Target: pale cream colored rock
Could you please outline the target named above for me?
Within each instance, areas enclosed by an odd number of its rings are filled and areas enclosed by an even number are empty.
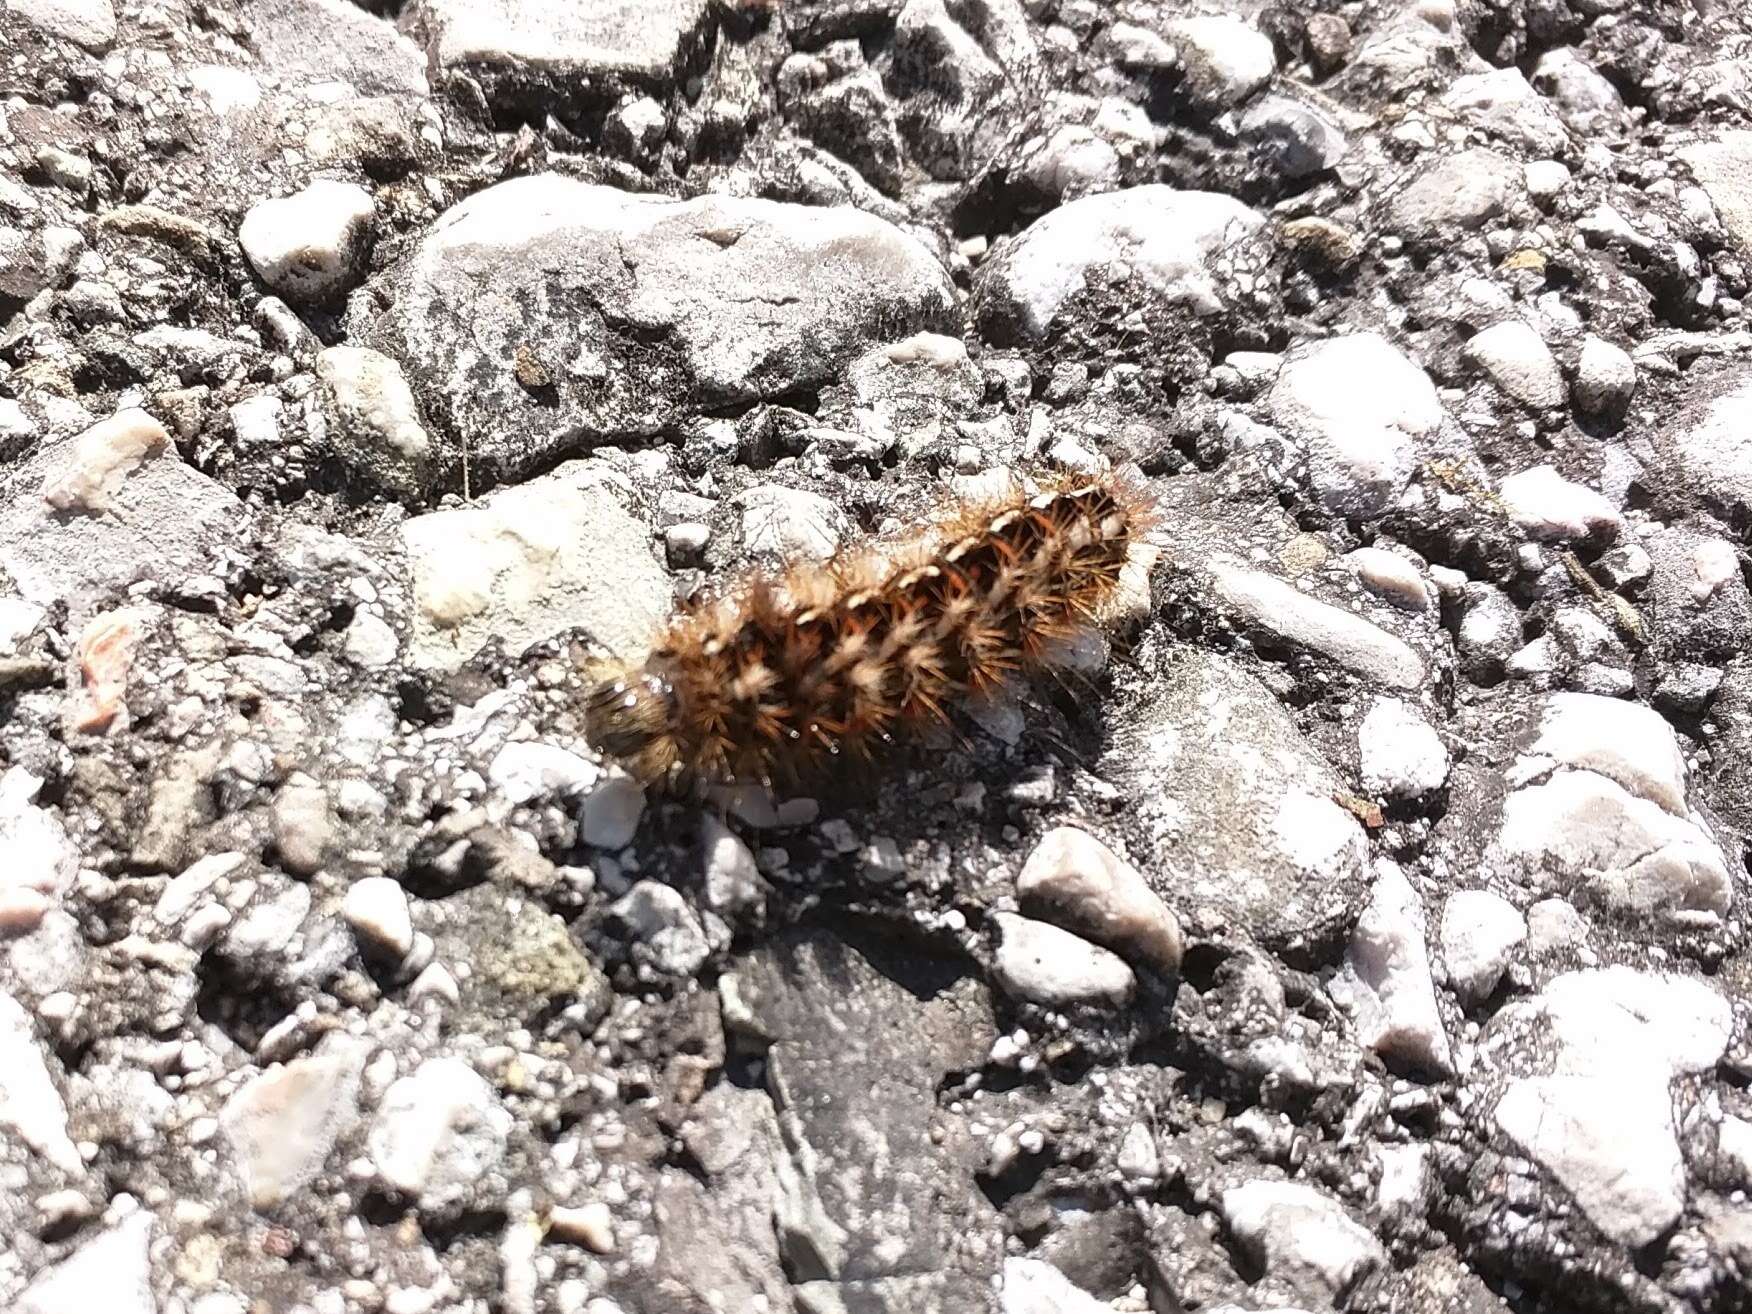
[[[268,1070],[241,1087],[226,1104],[219,1118],[252,1206],[263,1211],[278,1206],[308,1184],[320,1171],[336,1141],[359,1121],[358,1094],[368,1048],[354,1039],[330,1040],[321,1053]]]
[[[611,1212],[607,1204],[599,1201],[579,1206],[554,1206],[549,1214],[549,1235],[559,1240],[582,1245],[596,1254],[605,1255],[614,1253],[615,1246]]]
[[[1024,909],[1126,957],[1170,974],[1178,970],[1184,947],[1178,920],[1137,871],[1092,835],[1066,825],[1048,832],[1029,856],[1018,879],[1017,892]]]
[[[134,651],[145,629],[145,614],[135,609],[123,609],[97,615],[86,624],[75,649],[82,673],[83,688],[73,704],[70,725],[75,732],[103,734],[126,712],[125,699]]]
[[[1383,548],[1370,546],[1355,549],[1343,558],[1366,588],[1402,608],[1411,611],[1424,611],[1430,607],[1432,599],[1430,586],[1416,564],[1405,557]]]
[[[99,514],[108,509],[110,498],[137,467],[169,446],[169,436],[163,425],[142,409],[128,408],[84,431],[75,442],[70,462],[46,478],[41,492],[45,502],[58,511]]]

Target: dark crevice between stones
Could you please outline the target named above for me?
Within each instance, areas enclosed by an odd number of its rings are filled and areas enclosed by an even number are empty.
[[[207,954],[197,967],[198,986],[195,1004],[196,1014],[205,1022],[216,1027],[247,1053],[255,1053],[264,1037],[294,1012],[298,1001],[281,988],[249,973],[236,963],[220,955]]]

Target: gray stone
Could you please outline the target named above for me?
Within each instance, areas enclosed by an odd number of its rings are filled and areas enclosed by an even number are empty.
[[[1407,611],[1420,612],[1429,610],[1433,602],[1432,589],[1416,562],[1401,554],[1381,547],[1363,547],[1347,553],[1344,559],[1356,574],[1360,582],[1372,592]]]
[[[1000,1314],[1111,1314],[1111,1306],[1077,1287],[1056,1268],[1041,1260],[1011,1256],[1005,1262],[999,1301]]]
[[[1131,845],[1147,878],[1197,934],[1209,933],[1215,924],[1243,932],[1272,947],[1303,945],[1334,935],[1350,922],[1365,898],[1367,841],[1356,817],[1332,800],[1344,790],[1339,778],[1304,739],[1289,716],[1265,687],[1220,656],[1183,649],[1169,658],[1138,710],[1134,728],[1122,733],[1102,767],[1108,778],[1137,801],[1135,825],[1143,832]]]
[[[706,1177],[691,1169],[666,1171],[659,1180],[656,1217],[660,1246],[654,1263],[641,1278],[642,1289],[676,1307],[709,1309],[714,1300],[731,1309],[784,1308],[794,1290],[786,1280],[772,1206],[780,1196],[779,1166],[788,1160],[774,1103],[764,1089],[738,1089],[733,1083],[719,1082],[709,1087],[691,1107],[678,1135]]]
[[[387,876],[364,877],[349,886],[342,907],[342,917],[354,932],[362,947],[397,962],[405,958],[414,945],[414,931],[407,896],[399,882]]]
[[[1740,569],[1738,548],[1725,537],[1686,525],[1677,525],[1649,532],[1643,540],[1650,558],[1651,578],[1642,605],[1660,621],[1651,641],[1656,653],[1667,659],[1723,664],[1752,645],[1752,594]]]
[[[637,955],[663,974],[680,977],[691,976],[703,966],[711,954],[711,948],[697,914],[678,890],[656,881],[644,880],[636,883],[611,909],[612,914],[625,924],[637,946]]]
[[[1547,410],[1562,406],[1566,399],[1564,381],[1556,360],[1535,329],[1521,319],[1510,319],[1494,324],[1469,339],[1464,350],[1467,358],[1482,370],[1508,397],[1532,409]]]
[[[775,484],[761,484],[743,491],[735,499],[743,514],[743,542],[749,552],[787,561],[798,559],[825,559],[833,555],[848,527],[845,516],[834,504],[818,494]]]
[[[292,196],[262,201],[251,207],[239,230],[239,241],[252,267],[268,286],[291,302],[312,303],[328,302],[351,288],[362,274],[375,211],[371,194],[356,184],[323,180],[314,182]]]
[[[1238,126],[1243,137],[1253,142],[1286,178],[1303,178],[1332,169],[1344,158],[1350,146],[1342,127],[1317,106],[1291,96],[1271,94],[1259,99],[1241,115]]]
[[[1434,436],[1445,418],[1434,387],[1425,372],[1383,337],[1363,332],[1325,340],[1294,351],[1288,356],[1267,397],[1273,420],[1306,454],[1309,482],[1325,507],[1344,516],[1366,517],[1384,512],[1409,485],[1423,443]]]
[[[1331,1299],[1342,1296],[1370,1273],[1388,1267],[1388,1255],[1369,1230],[1352,1220],[1337,1201],[1319,1188],[1302,1183],[1258,1179],[1223,1190],[1220,1203],[1223,1220],[1240,1247],[1268,1275]]]
[[[1752,255],[1752,130],[1723,131],[1712,139],[1677,150],[1678,158],[1688,165],[1714,208],[1723,226],[1744,255]]]
[[[1633,542],[1620,545],[1603,554],[1595,564],[1601,582],[1615,590],[1631,588],[1646,582],[1653,572],[1653,562],[1648,552],[1640,544]]]
[[[409,554],[415,606],[408,658],[417,668],[447,670],[465,664],[488,640],[497,638],[513,653],[567,628],[582,628],[611,651],[629,658],[641,656],[670,606],[670,581],[650,549],[646,527],[627,513],[599,470],[585,463],[571,463],[540,479],[499,492],[463,509],[432,512],[405,521],[400,532]]]
[[[713,814],[706,812],[701,816],[701,843],[704,854],[704,891],[707,906],[722,915],[731,916],[759,911],[764,905],[764,885],[754,855],[743,841]]]
[[[1532,84],[1548,97],[1566,124],[1576,133],[1591,136],[1617,127],[1622,119],[1624,108],[1622,97],[1610,79],[1595,69],[1587,57],[1572,47],[1557,47],[1544,52],[1536,64],[1531,78]]]
[[[415,1198],[423,1208],[440,1210],[468,1201],[503,1159],[513,1120],[487,1082],[466,1063],[454,1058],[434,1058],[390,1085],[366,1140],[371,1159],[386,1186]]]
[[[270,394],[261,394],[236,403],[227,409],[233,435],[239,447],[275,448],[282,442],[281,418],[285,408],[281,398]]]
[[[334,841],[335,823],[325,788],[307,779],[294,778],[283,785],[276,795],[272,810],[272,816],[276,848],[282,867],[296,875],[309,876],[321,869],[326,861]]]
[[[814,55],[794,54],[779,73],[780,94],[789,122],[816,144],[857,169],[862,176],[889,194],[901,191],[905,181],[905,154],[895,102],[887,96],[878,72],[859,61],[835,61],[831,70]],[[1023,164],[1023,171],[1037,172],[1039,165]]]
[[[1503,479],[1498,494],[1512,521],[1531,538],[1541,541],[1589,540],[1604,543],[1616,540],[1623,526],[1623,517],[1604,496],[1592,489],[1562,477],[1553,467],[1543,464]]]
[[[359,1085],[370,1047],[342,1035],[326,1040],[317,1053],[262,1073],[241,1087],[226,1103],[218,1119],[233,1153],[246,1195],[256,1210],[273,1210],[292,1197],[320,1173],[335,1143],[358,1123]]]
[[[981,0],[977,7],[937,0],[905,0],[894,19],[892,71],[887,90],[901,100],[898,117],[912,157],[936,179],[968,179],[1004,138],[1004,110],[1013,113],[1019,104],[1018,84],[1041,65],[1023,6],[1015,0]]]
[[[64,1173],[73,1174],[83,1170],[83,1160],[69,1136],[67,1110],[48,1067],[30,1017],[11,996],[0,991],[0,1128],[16,1137]]]
[[[397,98],[384,96],[343,102],[324,111],[306,134],[305,145],[313,160],[323,164],[342,164],[359,168],[374,176],[395,175],[410,171],[421,158],[423,139],[418,145],[413,130],[418,120],[414,111]]]
[[[549,891],[562,879],[558,868],[541,853],[536,838],[526,831],[488,825],[475,830],[468,838],[469,859],[492,880],[501,884],[539,892]]]
[[[0,226],[0,309],[10,313],[26,306],[47,289],[56,285],[65,272],[56,268],[40,236]]]
[[[1506,797],[1496,851],[1513,873],[1543,889],[1562,893],[1583,880],[1596,897],[1612,906],[1647,915],[1713,922],[1727,912],[1734,888],[1723,851],[1702,821],[1686,809],[1684,761],[1674,732],[1658,713],[1633,703],[1579,692],[1554,695],[1542,710],[1535,738],[1510,773],[1519,786]]]
[[[1420,167],[1403,187],[1388,201],[1388,223],[1409,238],[1432,243],[1443,241],[1453,229],[1475,230],[1506,213],[1518,198],[1525,195],[1525,176],[1519,164],[1493,150],[1475,148],[1436,158]]]
[[[1097,55],[1123,68],[1134,70],[1164,71],[1175,69],[1179,62],[1177,52],[1162,35],[1136,22],[1116,21],[1102,28],[1095,50]]]
[[[225,952],[238,961],[252,962],[266,971],[276,960],[284,962],[294,947],[292,942],[304,924],[312,904],[311,886],[275,877],[261,881],[263,892],[230,928],[223,942]]]
[[[1441,958],[1450,984],[1465,1003],[1487,999],[1495,991],[1517,948],[1528,939],[1528,921],[1510,902],[1487,890],[1461,890],[1449,896],[1443,909],[1440,931]]]
[[[1671,1083],[1680,1076],[1711,1070],[1725,1049],[1734,1018],[1727,1002],[1701,981],[1616,967],[1559,976],[1534,1000],[1499,1014],[1493,1032],[1529,1019],[1550,1038],[1535,1053],[1557,1042],[1549,1073],[1512,1079],[1490,1112],[1496,1128],[1569,1190],[1593,1223],[1622,1246],[1641,1247],[1667,1231],[1680,1216],[1686,1197],[1685,1165],[1674,1127]]]
[[[865,953],[818,931],[779,935],[736,962],[725,1020],[766,1045],[768,1084],[784,1135],[777,1165],[778,1193],[766,1205],[792,1282],[814,1286],[809,1308],[974,1311],[990,1308],[986,1287],[1003,1259],[1001,1217],[975,1185],[974,1170],[984,1153],[964,1118],[942,1118],[938,1091],[947,1074],[979,1068],[994,1042],[990,996],[962,962],[921,957],[901,945],[875,937]],[[863,1305],[858,1299],[874,1282],[921,1280],[952,1276],[951,1290],[915,1289],[916,1303]]]
[[[6,0],[6,8],[50,36],[71,42],[95,53],[107,52],[117,36],[117,20],[112,0]]]
[[[1179,53],[1184,72],[1184,88],[1194,99],[1211,108],[1222,109],[1241,103],[1269,81],[1276,71],[1276,60],[1270,37],[1240,16],[1220,14],[1175,19],[1163,25],[1162,34]]]
[[[363,95],[426,95],[428,91],[424,60],[418,47],[395,30],[394,25],[345,0],[253,0],[243,17],[263,64],[287,85],[328,84],[340,79]]]
[[[1590,333],[1583,341],[1572,391],[1575,402],[1584,413],[1606,417],[1620,415],[1628,405],[1636,389],[1637,379],[1636,365],[1626,351]]]
[[[601,849],[622,849],[634,839],[645,808],[645,790],[636,780],[617,770],[600,777],[584,798],[580,823],[580,834],[585,843]]]
[[[997,983],[1010,995],[1050,1007],[1081,1005],[1112,1008],[1123,1007],[1135,993],[1136,977],[1120,957],[1056,926],[1003,912],[993,917],[1000,937],[993,963]]]
[[[1029,855],[1017,880],[1017,892],[1024,909],[1146,966],[1165,973],[1178,972],[1184,947],[1177,919],[1137,871],[1096,838],[1075,827],[1061,826],[1047,833]]]
[[[1462,667],[1468,677],[1477,682],[1491,682],[1501,675],[1504,664],[1523,644],[1522,618],[1513,601],[1501,590],[1489,584],[1469,581],[1461,592],[1462,613],[1456,636],[1456,644]]]
[[[1171,304],[1196,315],[1210,315],[1224,308],[1219,285],[1210,265],[1221,249],[1255,232],[1265,222],[1260,214],[1231,197],[1213,192],[1185,192],[1154,184],[1079,199],[1054,209],[1002,246],[981,269],[976,287],[979,322],[990,335],[1025,342],[1041,341],[1064,303],[1084,287],[1087,272],[1096,266],[1124,264],[1142,285]]]
[[[580,1028],[587,1032],[607,1010],[614,995],[603,974],[576,945],[565,922],[528,898],[511,895],[496,885],[485,883],[442,900],[438,907],[449,915],[448,923],[433,926],[437,957],[445,963],[467,963],[471,970],[458,981],[462,1006],[485,1029],[503,1028],[506,1018],[528,1019],[576,1009]]]
[[[511,804],[520,805],[541,799],[570,799],[581,795],[595,785],[602,773],[594,763],[558,745],[539,741],[517,741],[506,745],[496,754],[488,768],[488,780]]]
[[[477,193],[442,215],[393,276],[395,301],[378,324],[362,327],[364,340],[398,358],[430,418],[456,444],[444,455],[514,476],[590,442],[656,433],[699,408],[746,403],[825,383],[870,340],[947,321],[954,299],[947,275],[926,247],[887,223],[850,207],[810,207],[719,194],[683,201],[633,194],[549,174],[513,179]]]
[[[980,368],[970,361],[966,347],[959,338],[935,333],[918,333],[872,348],[856,358],[846,372],[846,385],[853,397],[861,437],[874,433],[883,450],[896,441],[907,452],[918,452],[941,440],[948,428],[982,401],[987,387]],[[874,425],[858,412],[867,412]]]
[[[316,356],[316,371],[328,405],[328,436],[330,445],[349,467],[391,490],[406,493],[421,492],[427,476],[431,444],[400,366],[387,356],[367,348],[338,346],[324,349]]]
[[[1503,827],[1496,844],[1503,857],[1541,889],[1563,892],[1585,880],[1590,890],[1610,905],[1638,913],[1680,917],[1699,914],[1713,922],[1728,910],[1734,889],[1720,846],[1695,823],[1677,817],[1592,771],[1563,771],[1544,782],[1513,791],[1504,805]]]
[[[1528,191],[1533,200],[1543,208],[1549,208],[1571,183],[1573,176],[1568,166],[1554,160],[1535,160],[1525,164],[1525,176]]]
[[[420,0],[418,8],[431,35],[430,48],[441,68],[476,65],[536,70],[544,74],[583,78],[613,74],[660,80],[672,76],[709,33],[710,6],[707,0],[592,0],[585,4],[545,5],[529,0]]]
[[[1546,898],[1534,902],[1527,910],[1528,948],[1530,955],[1546,955],[1585,944],[1590,939],[1587,924],[1571,903],[1559,898]]]
[[[1087,195],[1113,191],[1120,185],[1122,172],[1120,155],[1111,142],[1091,129],[1067,124],[1056,129],[1027,156],[1018,169],[1018,180],[1039,194],[1063,202]]]
[[[138,580],[173,581],[208,570],[216,558],[234,543],[244,517],[242,503],[229,491],[165,451],[129,471],[104,495],[102,510],[60,510],[33,491],[63,488],[70,469],[92,469],[75,438],[48,445],[17,468],[14,490],[31,490],[0,508],[0,563],[24,599],[44,606],[65,604],[76,618]],[[99,476],[93,487],[110,488],[107,476]]]
[[[1416,689],[1425,682],[1425,663],[1408,644],[1373,623],[1303,592],[1277,576],[1219,561],[1211,567],[1218,599],[1243,627],[1316,652],[1361,677],[1398,689]]]
[[[394,628],[379,616],[368,610],[360,609],[349,623],[343,639],[342,650],[347,659],[367,669],[382,669],[392,664],[400,654],[400,640]]]
[[[55,907],[77,878],[80,856],[78,846],[54,813],[31,804],[43,782],[16,765],[0,775],[0,932],[32,930]]]
[[[1724,678],[1723,672],[1717,668],[1690,663],[1677,663],[1663,673],[1652,694],[1654,705],[1665,713],[1700,716],[1719,692]]]
[[[1342,75],[1346,82],[1401,94],[1422,89],[1433,81],[1445,81],[1446,69],[1457,67],[1466,71],[1489,67],[1472,51],[1452,9],[1412,5],[1393,11],[1381,24],[1369,24]]]
[[[1377,864],[1377,876],[1371,898],[1354,931],[1343,967],[1330,988],[1335,999],[1351,1013],[1359,1042],[1378,1053],[1401,1060],[1440,1077],[1453,1073],[1452,1053],[1437,1003],[1426,945],[1426,915],[1420,898],[1398,865],[1384,860]]]
[[[208,904],[215,895],[229,890],[229,878],[238,873],[247,863],[242,853],[231,852],[209,855],[200,859],[166,883],[154,908],[155,920],[168,927],[175,927],[199,908]]]
[[[1696,490],[1735,516],[1752,516],[1752,427],[1745,424],[1745,417],[1752,409],[1752,372],[1743,370],[1724,375],[1703,401],[1666,428],[1680,471]]]
[[[605,143],[628,154],[638,161],[649,161],[661,145],[669,125],[668,117],[660,104],[648,96],[633,96],[624,101],[609,115],[604,127]]]
[[[1685,761],[1672,726],[1651,709],[1632,702],[1575,693],[1553,694],[1543,708],[1528,752],[1534,759],[1548,759],[1575,769],[1594,771],[1675,814],[1685,816]]]
[[[143,463],[162,454],[169,445],[169,435],[162,425],[142,409],[126,409],[84,431],[77,438],[69,459],[42,482],[42,499],[57,511],[99,515],[110,509],[111,498]]]
[[[1511,67],[1456,78],[1441,100],[1451,112],[1504,140],[1538,156],[1565,155],[1570,150],[1570,135],[1555,108],[1533,88],[1521,70]]]

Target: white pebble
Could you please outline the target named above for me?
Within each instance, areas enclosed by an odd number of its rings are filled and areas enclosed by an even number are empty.
[[[343,916],[363,946],[400,961],[413,947],[414,932],[406,891],[390,876],[365,877],[353,883],[348,890],[343,903]]]
[[[1515,951],[1528,938],[1528,922],[1516,908],[1506,900],[1490,891],[1468,890],[1451,894],[1444,907],[1440,930],[1441,953],[1451,987],[1467,1002],[1485,999],[1494,992]]]
[[[1440,788],[1446,781],[1450,763],[1449,754],[1439,735],[1412,706],[1400,700],[1382,697],[1375,700],[1359,728],[1360,780],[1366,793],[1394,798],[1417,798]]]
[[[356,184],[320,179],[292,196],[258,202],[247,212],[239,231],[239,241],[252,267],[268,286],[290,300],[320,303],[346,290],[358,279],[374,213],[372,195]]]

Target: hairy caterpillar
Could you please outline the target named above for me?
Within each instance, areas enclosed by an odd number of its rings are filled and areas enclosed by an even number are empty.
[[[909,726],[946,719],[945,704],[960,695],[988,693],[1044,667],[1054,644],[1097,622],[1119,589],[1122,569],[1152,524],[1152,500],[1134,477],[1047,474],[1013,482],[1003,494],[951,506],[932,523],[893,538],[866,541],[823,563],[803,563],[778,573],[750,572],[712,595],[685,604],[672,617],[641,666],[614,671],[593,688],[586,705],[587,738],[646,783],[688,772],[715,782],[797,778],[842,755],[867,757]]]

